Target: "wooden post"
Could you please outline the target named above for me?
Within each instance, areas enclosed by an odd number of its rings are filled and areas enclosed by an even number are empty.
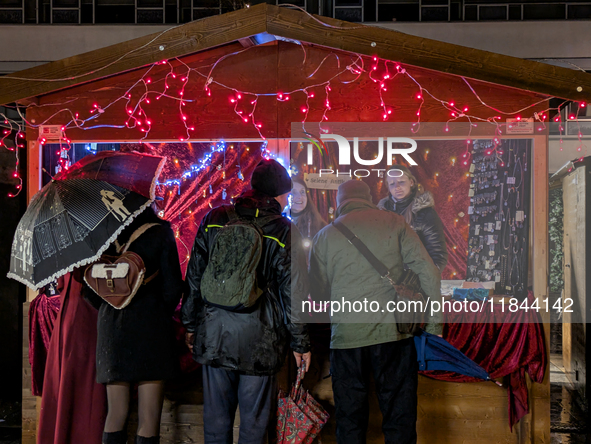
[[[30,303],[36,296],[37,292],[27,288],[27,301],[24,305],[23,310],[23,369],[22,414],[22,444],[35,444],[36,440],[37,428],[41,402],[41,398],[33,396],[31,390],[31,368],[28,357],[29,345],[29,337],[28,332],[29,318],[28,311]],[[42,156],[42,148],[36,140],[27,142],[27,169],[26,182],[27,200],[29,203],[32,198],[41,188]]]
[[[533,218],[532,249],[533,291],[540,307],[544,306],[542,301],[549,297],[548,278],[548,266],[549,244],[548,233],[549,199],[548,158],[548,136],[535,136],[532,154],[533,163],[532,204],[531,218]],[[541,384],[528,384],[528,390],[530,394],[530,413],[520,421],[520,443],[550,443],[550,382],[549,378],[550,336],[550,315],[542,312],[546,350],[548,361],[544,379]]]

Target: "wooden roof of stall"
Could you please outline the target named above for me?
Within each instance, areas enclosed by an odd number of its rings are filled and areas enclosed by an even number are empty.
[[[18,72],[0,79],[0,104],[24,101],[60,90],[133,70],[162,60],[182,57],[238,41],[246,46],[255,40],[291,40],[399,62],[426,69],[519,89],[535,93],[577,101],[591,101],[591,74],[583,72],[423,38],[377,27],[350,23],[324,17],[314,17],[301,11],[264,4],[249,8],[207,18],[171,28],[165,32],[146,36]]]

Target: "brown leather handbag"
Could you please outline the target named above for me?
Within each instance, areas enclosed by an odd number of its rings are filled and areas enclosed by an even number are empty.
[[[425,300],[422,294],[417,290],[416,286],[420,287],[420,282],[417,275],[410,270],[404,274],[401,280],[397,283],[391,278],[389,269],[375,256],[363,242],[340,221],[336,221],[332,223],[347,239],[352,245],[356,247],[359,251],[379,274],[382,279],[386,279],[395,290],[395,294],[394,298],[395,302],[405,302],[405,307],[410,307],[409,301],[419,302],[421,307],[425,305]],[[425,315],[423,311],[410,311],[402,313],[396,312],[396,324],[398,332],[402,334],[419,335],[425,323]],[[416,308],[418,305],[411,304]]]
[[[85,268],[84,280],[95,293],[116,309],[123,309],[129,304],[142,284],[146,284],[156,277],[159,271],[144,280],[146,268],[143,259],[136,253],[127,250],[133,241],[150,228],[159,224],[154,223],[143,225],[134,232],[127,243],[121,247],[116,242],[118,255],[104,255],[97,261]]]

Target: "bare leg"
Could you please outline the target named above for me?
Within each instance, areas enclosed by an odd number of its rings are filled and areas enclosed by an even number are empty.
[[[113,432],[117,432],[123,430],[125,426],[129,410],[130,390],[129,382],[115,382],[107,384],[108,415],[106,419],[104,431],[108,433]]]
[[[144,381],[139,383],[138,390],[138,428],[137,435],[141,437],[158,437],[160,433],[160,424],[164,395],[163,397],[164,386],[163,381]]]

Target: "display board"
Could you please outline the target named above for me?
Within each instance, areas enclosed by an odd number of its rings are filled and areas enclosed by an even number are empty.
[[[477,140],[473,142],[471,171],[472,179],[469,192],[470,204],[468,211],[470,218],[466,280],[474,282],[495,281],[495,294],[511,295],[523,300],[527,294],[528,262],[529,240],[531,139],[494,140]]]

